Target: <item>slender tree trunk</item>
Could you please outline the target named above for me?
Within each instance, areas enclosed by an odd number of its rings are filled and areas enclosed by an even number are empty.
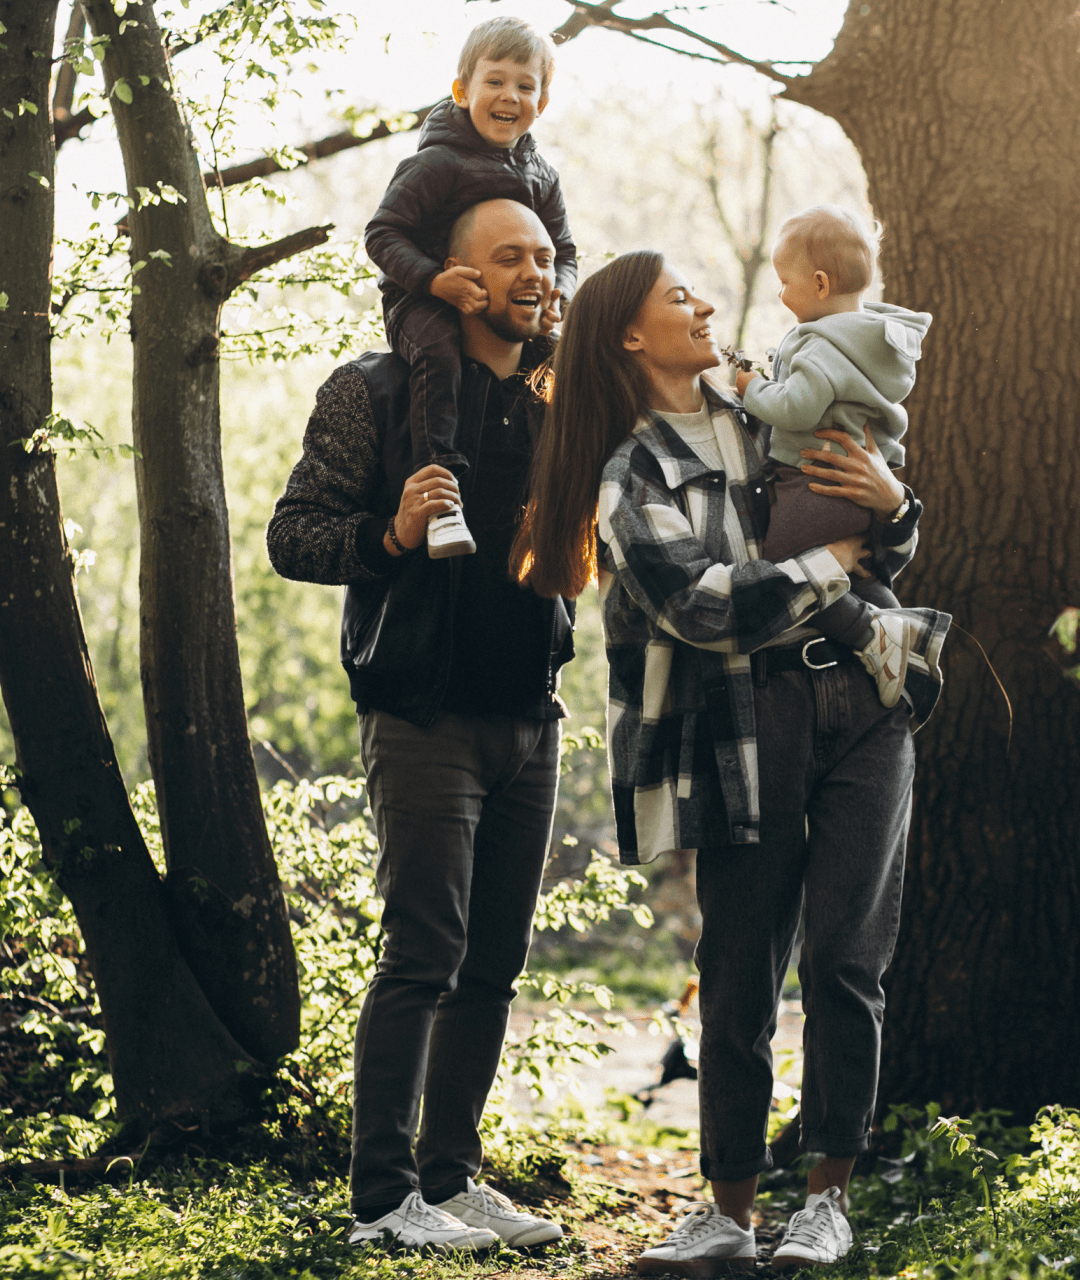
[[[1076,326],[1080,281],[1080,39],[1075,0],[949,0],[906,0],[904,4],[853,3],[831,56],[786,94],[837,118],[858,147],[868,175],[870,199],[885,228],[882,257],[886,299],[935,314],[912,399],[907,478],[926,505],[919,555],[899,584],[904,601],[946,609],[981,642],[1010,694],[1015,715],[1010,750],[1006,705],[974,643],[955,631],[947,644],[947,685],[943,703],[917,740],[919,763],[900,941],[890,973],[880,1103],[937,1101],[950,1111],[999,1106],[1026,1117],[1045,1102],[1080,1103],[1080,977],[1075,939],[1080,913],[1080,695],[1041,651],[1047,627],[1064,604],[1080,602],[1080,327]]]
[[[231,575],[231,552],[220,448],[218,318],[221,303],[240,276],[244,251],[229,244],[213,229],[194,147],[169,85],[171,77],[151,2],[145,0],[123,26],[110,0],[87,0],[85,7],[94,36],[108,36],[104,67],[131,194],[171,187],[183,198],[133,209],[128,219],[134,261],[144,262],[132,308],[134,352],[133,423],[141,530],[141,661],[149,747],[168,863],[167,886],[182,950],[212,1006],[240,1043],[257,1059],[270,1062],[298,1043],[299,999],[295,959],[279,880],[264,823],[242,696]]]
[[[176,947],[162,885],[132,813],[98,697],[81,622],[51,451],[27,452],[15,442],[31,437],[51,414],[50,277],[53,225],[53,150],[48,95],[56,0],[0,0],[5,48],[0,66],[0,283],[10,299],[0,315],[0,684],[15,740],[20,791],[38,826],[45,858],[75,908],[102,1009],[119,1117],[145,1130],[163,1119],[201,1113],[231,1119],[245,1106],[235,1063],[251,1060],[216,1018]]]

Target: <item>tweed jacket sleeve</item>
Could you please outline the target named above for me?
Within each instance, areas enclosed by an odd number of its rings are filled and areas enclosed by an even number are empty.
[[[741,477],[700,476],[675,489],[658,469],[654,455],[640,443],[622,447],[604,468],[599,505],[599,531],[606,548],[607,565],[655,628],[698,648],[748,653],[808,619],[848,590],[849,579],[831,553],[821,547],[776,565],[757,558],[758,539],[738,490]],[[749,557],[734,554],[729,538],[723,536],[724,504],[734,502]]]
[[[283,496],[277,502],[266,533],[269,558],[277,573],[289,579],[335,585],[376,579],[393,570],[394,560],[381,548],[381,532],[386,520],[372,510],[379,468],[379,438],[362,371],[351,364],[337,368],[318,391],[316,405],[305,431],[302,457],[293,469]]]

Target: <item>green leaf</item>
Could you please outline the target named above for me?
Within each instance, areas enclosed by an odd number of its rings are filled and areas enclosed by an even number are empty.
[[[7,309],[9,304],[9,297],[6,292],[0,291],[0,311],[3,311]]]
[[[133,93],[131,87],[123,78],[117,80],[112,91],[120,101],[129,105],[133,102]]]

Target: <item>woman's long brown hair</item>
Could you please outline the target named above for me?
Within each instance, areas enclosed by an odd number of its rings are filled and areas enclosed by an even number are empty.
[[[511,573],[520,581],[526,581],[539,595],[577,597],[595,576],[597,555],[596,517],[601,475],[605,463],[631,432],[648,405],[648,380],[638,361],[622,346],[625,334],[660,275],[665,261],[660,253],[642,249],[616,258],[584,282],[568,307],[553,366],[554,386],[532,467],[529,498],[510,556]]]

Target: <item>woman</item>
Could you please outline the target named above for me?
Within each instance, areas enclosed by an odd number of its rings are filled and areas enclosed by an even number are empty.
[[[569,310],[555,361],[554,389],[535,467],[532,495],[516,548],[516,567],[540,593],[578,595],[598,565],[610,673],[608,738],[621,857],[636,864],[677,848],[696,848],[699,905],[701,1165],[715,1202],[696,1206],[665,1242],[640,1256],[638,1272],[706,1277],[730,1267],[752,1268],[756,1251],[751,1215],[759,1174],[771,1166],[765,1135],[772,1090],[771,1036],[804,898],[806,927],[800,969],[806,1024],[801,1119],[803,1149],[825,1155],[809,1173],[807,1206],[795,1214],[771,1265],[780,1270],[836,1261],[850,1249],[845,1192],[856,1155],[866,1149],[875,1100],[883,998],[880,982],[896,937],[913,765],[910,717],[926,718],[941,686],[937,662],[946,622],[931,610],[905,611],[917,633],[904,702],[887,711],[852,652],[815,634],[812,615],[840,597],[867,557],[885,583],[912,557],[920,505],[886,468],[870,439],[864,451],[834,432],[849,454],[803,451],[818,491],[851,499],[875,513],[868,549],[861,534],[772,565],[759,557],[769,515],[762,434],[744,411],[701,378],[721,361],[708,321],[713,311],[657,253],[643,251],[618,258],[586,281]]]

